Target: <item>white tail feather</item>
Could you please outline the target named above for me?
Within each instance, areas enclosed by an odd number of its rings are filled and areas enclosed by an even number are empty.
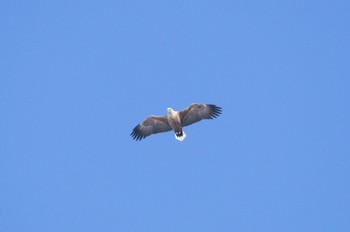
[[[178,136],[180,137],[176,136],[176,135],[175,133],[175,138],[180,141],[181,141],[181,142],[185,139],[186,135],[184,131],[183,132],[182,136]]]

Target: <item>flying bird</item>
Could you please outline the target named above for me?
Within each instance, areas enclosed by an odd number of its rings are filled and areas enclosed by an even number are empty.
[[[203,119],[213,119],[217,117],[221,114],[221,107],[211,104],[192,104],[181,111],[175,111],[171,108],[167,108],[167,115],[163,116],[150,116],[136,126],[134,128],[131,134],[132,138],[137,141],[145,138],[153,134],[170,131],[173,130],[175,134],[175,138],[180,141],[182,141],[185,139],[186,135],[182,128],[197,122]]]

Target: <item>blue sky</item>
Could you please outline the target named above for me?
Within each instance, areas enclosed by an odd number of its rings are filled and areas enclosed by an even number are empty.
[[[0,90],[0,142],[0,231],[194,231],[279,231],[350,231],[350,124],[350,70],[349,60],[350,42],[350,2],[346,1],[191,1],[1,1],[0,6],[1,47]],[[138,142],[133,141],[129,135],[133,127],[149,115],[165,115],[167,106],[179,111],[192,103],[213,103],[223,108],[223,114],[217,119],[204,121],[185,128],[187,137],[183,143],[177,141],[172,133],[157,134]]]

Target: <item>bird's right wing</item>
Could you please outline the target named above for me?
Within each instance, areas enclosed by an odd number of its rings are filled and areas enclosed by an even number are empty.
[[[197,122],[204,119],[212,119],[217,117],[221,114],[222,108],[212,104],[192,104],[185,109],[179,112],[180,116],[181,124],[183,126],[187,126]]]
[[[171,126],[169,124],[166,116],[149,116],[143,121],[135,127],[130,135],[131,135],[134,140],[140,140],[152,134],[154,134],[168,131],[172,130]]]

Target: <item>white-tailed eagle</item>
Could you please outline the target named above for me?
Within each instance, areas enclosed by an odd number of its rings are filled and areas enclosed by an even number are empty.
[[[163,116],[152,116],[154,115],[148,117],[134,128],[131,135],[134,140],[140,140],[145,138],[153,134],[170,131],[173,130],[175,134],[175,138],[180,141],[182,141],[185,139],[186,135],[182,129],[184,127],[190,125],[199,121],[203,119],[213,119],[217,117],[221,114],[221,107],[211,104],[192,104],[185,109],[181,111],[175,111],[171,108],[167,108],[167,115]]]

